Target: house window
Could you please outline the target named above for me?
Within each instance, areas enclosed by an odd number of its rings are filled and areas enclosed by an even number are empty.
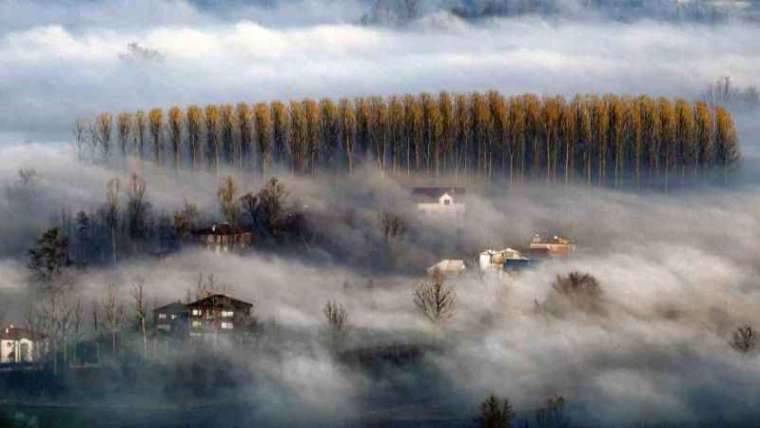
[[[192,315],[195,316],[201,316],[202,314],[202,310],[198,309],[193,309],[192,311]]]
[[[202,322],[197,320],[192,322],[192,327],[195,328],[200,328],[202,326]]]
[[[165,313],[161,313],[159,314],[158,315],[158,319],[162,320],[167,318]]]
[[[443,200],[444,205],[450,205],[451,201],[450,199],[444,199],[444,202]]]
[[[222,317],[225,318],[229,318],[234,316],[234,312],[232,311],[222,311],[221,314]]]
[[[177,315],[175,314],[171,314],[170,318],[173,320],[177,318]]]
[[[221,324],[221,328],[224,329],[233,329],[233,323],[229,322],[222,322]]]

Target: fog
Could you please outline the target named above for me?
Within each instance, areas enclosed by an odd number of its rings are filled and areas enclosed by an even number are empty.
[[[573,423],[592,426],[626,426],[642,423],[734,423],[739,426],[758,420],[757,399],[760,394],[760,360],[757,353],[739,354],[727,344],[736,326],[747,324],[759,327],[760,287],[760,186],[757,111],[736,115],[743,156],[742,169],[730,185],[700,185],[667,193],[623,191],[577,186],[468,182],[467,215],[461,227],[418,219],[407,186],[366,166],[347,179],[332,176],[302,177],[274,171],[289,191],[289,200],[309,208],[311,226],[332,239],[330,247],[292,253],[256,250],[244,255],[217,255],[193,249],[74,272],[76,288],[86,299],[101,300],[107,284],[115,283],[126,300],[130,280],[142,276],[153,307],[183,298],[201,274],[214,274],[236,297],[252,302],[259,322],[279,325],[281,353],[229,357],[256,379],[238,393],[257,405],[246,417],[263,425],[332,425],[409,411],[469,422],[488,393],[509,397],[519,415],[529,418],[548,396],[565,396]],[[613,92],[694,98],[717,76],[728,75],[739,85],[755,85],[760,62],[759,27],[745,22],[704,24],[643,19],[633,23],[538,16],[496,18],[471,22],[435,10],[401,27],[359,24],[368,4],[360,2],[300,1],[265,7],[252,3],[218,6],[180,1],[2,2],[0,6],[0,183],[4,188],[0,198],[0,319],[21,321],[32,296],[26,251],[62,211],[94,210],[104,202],[106,180],[128,175],[117,167],[79,162],[68,143],[73,120],[100,112],[185,104],[495,89],[508,93],[564,94]],[[524,247],[534,232],[556,231],[574,238],[579,249],[573,257],[546,262],[516,277],[467,275],[447,281],[459,298],[455,317],[442,327],[431,324],[413,307],[412,294],[428,266],[442,258],[471,258],[486,248]],[[384,379],[339,361],[325,345],[323,305],[331,298],[344,304],[349,314],[348,348],[357,349],[379,343],[415,343],[433,347],[416,366],[389,371]],[[219,178],[208,173],[173,172],[146,165],[143,170],[153,211],[171,213],[190,200],[209,216],[220,218],[215,195]],[[595,275],[602,289],[602,312],[591,313],[572,307],[552,307],[552,280],[575,269]],[[374,251],[384,242],[376,218],[383,210],[401,214],[412,230],[399,240],[392,266]],[[18,199],[13,192],[19,168],[33,168],[40,174],[31,197]],[[242,191],[257,191],[267,178],[225,171],[236,176]]]

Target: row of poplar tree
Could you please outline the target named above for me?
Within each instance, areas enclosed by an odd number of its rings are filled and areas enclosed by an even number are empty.
[[[725,176],[740,159],[734,120],[726,109],[699,101],[691,103],[683,99],[584,95],[568,100],[560,96],[542,98],[531,94],[507,97],[493,90],[486,93],[390,96],[295,101],[178,107],[118,114],[102,113],[91,122],[78,121],[74,131],[78,144],[87,139],[106,160],[118,152],[123,156],[133,155],[172,168],[206,169],[217,172],[221,167],[236,167],[265,174],[275,165],[304,175],[320,171],[351,172],[358,164],[373,163],[385,171],[433,176],[453,173],[511,180],[539,178],[551,181],[581,181],[603,185],[658,183],[698,176]]]

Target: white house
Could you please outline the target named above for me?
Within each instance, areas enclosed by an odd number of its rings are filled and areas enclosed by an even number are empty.
[[[418,211],[425,215],[438,216],[448,216],[459,217],[464,214],[466,206],[464,200],[466,189],[459,187],[417,187],[412,190],[412,195],[417,205]]]
[[[504,265],[507,260],[528,260],[520,251],[509,248],[501,250],[494,250],[490,249],[482,252],[479,257],[479,263],[481,271],[497,270],[501,271],[503,269]]]
[[[44,334],[25,329],[15,327],[11,324],[0,331],[0,364],[34,362],[40,359],[41,355],[47,350],[47,338]]]
[[[444,259],[431,266],[427,270],[427,274],[431,276],[437,272],[444,275],[456,275],[466,270],[466,266],[464,260],[452,259]]]

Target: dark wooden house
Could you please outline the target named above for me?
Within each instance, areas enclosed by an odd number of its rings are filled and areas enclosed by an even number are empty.
[[[153,312],[155,325],[157,334],[168,334],[176,336],[187,335],[189,324],[188,310],[186,306],[180,302],[175,302],[156,308]]]
[[[214,294],[186,305],[189,319],[189,336],[202,336],[210,334],[228,334],[238,332],[246,332],[252,327],[254,320],[251,314],[253,304],[220,294]]]
[[[215,224],[208,228],[192,230],[192,236],[194,241],[205,248],[218,253],[244,250],[250,247],[253,241],[253,234],[237,226],[235,226],[225,223],[220,224]]]

